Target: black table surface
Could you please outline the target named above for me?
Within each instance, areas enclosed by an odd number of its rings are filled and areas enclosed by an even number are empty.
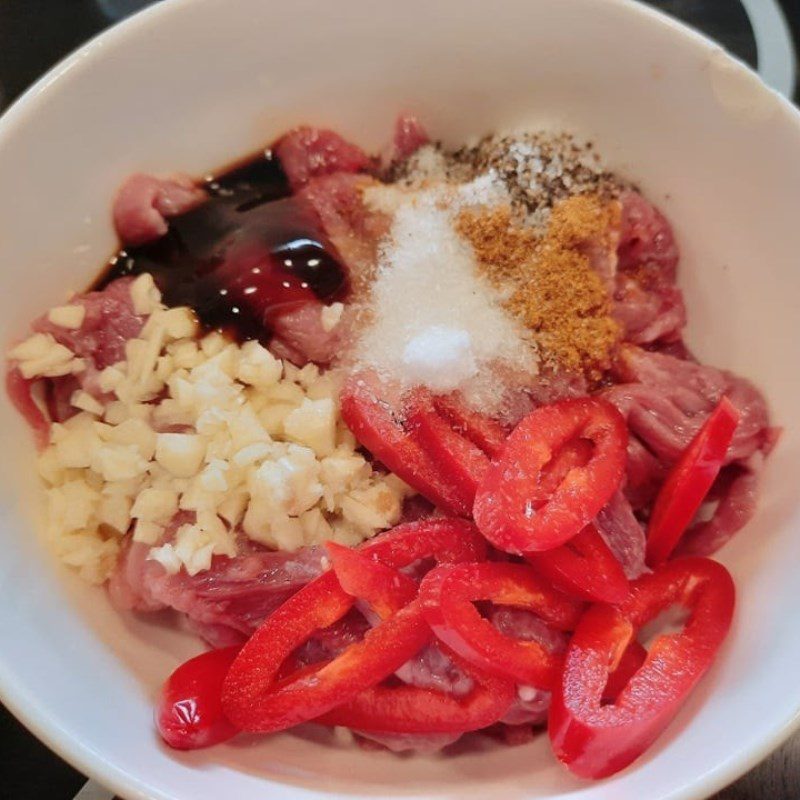
[[[0,111],[60,58],[109,25],[135,10],[158,0],[0,0]],[[87,779],[57,757],[29,733],[0,704],[0,798],[11,800],[71,800]],[[649,0],[650,5],[656,6],[704,31],[754,67],[758,65],[758,48],[744,5],[739,0]],[[713,800],[800,800],[800,737],[798,733],[748,774],[716,796]],[[800,44],[800,0],[780,0],[795,42]],[[799,86],[794,99],[800,101]]]

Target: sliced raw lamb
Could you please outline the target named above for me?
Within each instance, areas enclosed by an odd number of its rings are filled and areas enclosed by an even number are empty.
[[[331,660],[339,655],[351,645],[363,639],[365,634],[370,628],[369,622],[354,608],[343,618],[329,627],[320,631],[294,654],[294,659],[297,666],[304,666],[321,663]]]
[[[316,300],[310,300],[295,308],[288,309],[272,316],[271,323],[273,337],[270,343],[270,349],[276,357],[287,359],[300,367],[310,361],[319,364],[328,364],[342,348],[343,331],[339,326],[326,330],[322,320],[323,304]]]
[[[311,179],[335,173],[356,173],[366,170],[371,164],[371,160],[362,150],[333,131],[309,127],[298,127],[281,137],[275,145],[274,150],[293,190],[297,191],[307,185]]]
[[[466,696],[473,689],[474,681],[450,659],[438,644],[431,644],[397,671],[396,677],[409,685],[439,691],[458,697]],[[507,607],[494,607],[489,614],[489,619],[502,632],[509,636],[523,640],[539,642],[554,653],[566,649],[567,635],[549,628],[538,616],[525,610]],[[551,693],[526,686],[519,686],[515,701],[495,728],[504,736],[519,737],[524,730],[530,739],[532,728],[546,723]],[[404,735],[354,731],[360,736],[393,751],[435,752],[451,744],[460,738],[460,734]]]
[[[624,329],[624,340],[639,344],[678,340],[687,320],[682,294],[675,283],[679,253],[670,224],[656,208],[635,191],[625,191],[620,198],[622,207],[616,278],[614,292],[614,316]]]
[[[635,270],[643,267],[657,271],[661,277],[671,281],[675,279],[679,256],[679,252],[670,223],[658,209],[636,191],[628,190],[619,197],[622,207],[620,239],[618,249],[618,268],[623,271],[628,270]]]
[[[645,552],[646,540],[644,530],[636,518],[630,503],[622,492],[617,491],[598,516],[596,521],[598,530],[623,568],[627,578],[635,579],[645,571]]]
[[[137,336],[141,331],[146,318],[135,313],[130,291],[133,278],[121,278],[112,282],[100,291],[93,291],[72,298],[69,303],[83,306],[85,313],[83,321],[78,329],[70,329],[54,324],[45,314],[32,324],[33,331],[51,334],[56,341],[70,349],[77,356],[89,360],[98,371],[125,358],[125,346],[128,340]]]
[[[404,665],[396,672],[396,676],[405,683],[423,689],[433,689],[458,697],[464,696],[470,692],[474,686],[474,680],[455,664],[441,648],[437,643],[432,643]]]
[[[707,556],[713,554],[752,518],[756,508],[760,475],[763,465],[764,457],[761,452],[756,452],[749,459],[729,465],[722,470],[711,492],[712,502],[716,502],[716,508],[709,519],[696,522],[684,535],[676,551],[676,555],[692,555]]]
[[[617,280],[613,315],[622,326],[625,340],[633,343],[644,344],[660,341],[671,341],[678,337],[686,323],[686,311],[681,290],[675,286],[665,283],[646,286],[639,281],[620,273]]]
[[[208,196],[189,176],[175,175],[168,178],[162,178],[140,173],[129,177],[119,189],[113,204],[113,222],[118,235],[125,245],[141,245],[163,236],[168,230],[168,219],[183,213],[205,201]]]
[[[368,207],[363,198],[364,190],[378,183],[370,176],[339,172],[310,180],[298,195],[308,201],[318,216],[323,230],[338,252],[343,264],[347,267],[353,291],[358,294],[372,275],[377,260],[378,244],[389,230],[389,220],[387,216]]]
[[[729,372],[661,353],[629,347],[623,349],[618,366],[618,377],[625,382],[605,390],[604,396],[617,407],[626,418],[631,435],[626,492],[628,498],[638,510],[649,504],[668,469],[674,464],[704,423],[722,396],[727,396],[740,412],[740,421],[726,458],[726,465],[712,490],[709,501],[716,506],[712,518],[696,525],[687,536],[684,547],[687,551],[708,554],[716,550],[747,522],[753,512],[761,456],[769,452],[777,437],[777,430],[770,426],[768,412],[764,398],[750,382]]]
[[[125,358],[125,343],[140,333],[145,321],[144,317],[135,313],[130,292],[131,278],[121,278],[111,283],[102,290],[89,292],[72,298],[69,303],[85,308],[84,318],[79,328],[74,329],[56,325],[45,314],[31,325],[33,332],[48,334],[79,357],[86,360],[86,368],[80,372],[55,378],[25,380],[12,363],[7,374],[6,384],[11,400],[32,428],[39,445],[46,444],[50,422],[63,422],[78,411],[71,404],[71,397],[76,390],[83,389],[100,400],[103,395],[97,383],[99,373],[104,368]]]
[[[50,421],[43,411],[44,401],[38,402],[34,395],[38,381],[24,378],[17,367],[11,365],[6,373],[6,390],[14,406],[32,429],[37,447],[42,448],[46,446],[49,438]]]
[[[603,395],[616,406],[626,418],[631,432],[663,463],[671,464],[680,456],[723,395],[728,397],[741,413],[740,421],[727,457],[727,463],[747,458],[773,440],[765,399],[752,383],[729,372],[675,357],[627,346],[622,351],[616,367],[617,376],[621,383],[606,390]]]
[[[388,733],[354,730],[358,743],[366,750],[377,750],[384,749],[397,753],[409,752],[424,753],[435,753],[452,744],[463,736],[459,733],[406,734],[402,733]]]
[[[377,261],[378,243],[389,228],[386,216],[366,208],[361,191],[374,182],[369,176],[341,172],[310,179],[297,197],[308,202],[318,217],[322,230],[346,269],[350,288],[348,303],[340,320],[331,330],[325,330],[320,313],[322,306],[318,301],[287,312],[271,320],[274,336],[270,347],[276,356],[288,358],[298,365],[310,361],[326,364],[340,351],[358,323],[358,301],[367,292]]]
[[[393,138],[388,155],[384,160],[388,164],[400,162],[406,159],[419,149],[430,142],[430,138],[418,118],[410,114],[401,114],[396,118]]]
[[[552,629],[534,613],[521,609],[509,607],[494,607],[488,617],[499,631],[510,637],[526,641],[536,641],[552,653],[560,653],[566,649],[568,637],[565,633]],[[517,689],[516,699],[501,721],[505,725],[516,726],[522,725],[535,726],[545,724],[550,701],[550,693],[533,687],[520,685]]]
[[[323,551],[319,548],[304,548],[294,553],[254,550],[231,559],[221,556],[215,557],[209,570],[190,576],[183,570],[173,575],[168,573],[159,562],[147,559],[149,548],[144,544],[130,542],[121,555],[116,572],[109,581],[109,590],[112,600],[118,607],[142,611],[150,611],[171,608],[183,613],[191,620],[202,626],[214,626],[215,636],[220,633],[220,627],[249,636],[265,618],[290,596],[322,572]]]

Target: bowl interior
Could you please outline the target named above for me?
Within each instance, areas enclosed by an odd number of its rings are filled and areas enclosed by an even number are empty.
[[[49,744],[129,798],[307,797],[364,795],[566,797],[631,799],[702,796],[749,766],[785,733],[800,708],[800,640],[789,627],[800,612],[800,585],[793,575],[800,556],[800,520],[795,483],[800,466],[800,437],[792,422],[800,383],[794,322],[800,310],[800,274],[795,243],[800,194],[800,121],[798,114],[712,44],[639,6],[611,0],[521,0],[373,3],[368,0],[266,4],[259,0],[173,0],[144,13],[83,49],[36,87],[0,121],[0,237],[2,342],[21,335],[30,318],[86,284],[114,248],[109,203],[116,185],[132,170],[203,174],[260,147],[288,126],[302,122],[332,126],[369,148],[381,145],[398,110],[413,109],[435,136],[454,142],[485,132],[516,127],[561,126],[595,142],[609,166],[636,181],[673,221],[683,253],[681,279],[690,312],[689,343],[702,358],[748,375],[764,389],[784,436],[768,467],[759,515],[720,556],[737,578],[740,602],[733,634],[714,669],[664,737],[635,767],[603,785],[574,781],[551,757],[544,737],[530,745],[435,757],[400,758],[327,741],[315,730],[222,746],[207,752],[180,755],[161,748],[151,728],[151,701],[162,678],[198,644],[162,620],[145,621],[113,613],[103,595],[53,565],[34,532],[39,505],[28,433],[3,397],[0,418],[8,458],[0,461],[0,586],[9,600],[0,610],[0,689],[6,702]]]

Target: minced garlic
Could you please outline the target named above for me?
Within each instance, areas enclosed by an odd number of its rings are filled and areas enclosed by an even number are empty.
[[[104,369],[97,378],[102,395],[78,390],[71,399],[79,414],[51,426],[50,443],[39,457],[39,471],[47,486],[49,531],[62,558],[95,582],[103,582],[114,568],[121,536],[132,529],[133,539],[151,547],[150,556],[172,573],[184,569],[191,575],[209,568],[214,555],[235,556],[241,536],[286,551],[332,539],[352,546],[397,522],[408,487],[395,477],[374,470],[339,417],[336,378],[312,365],[300,369],[279,360],[256,341],[236,345],[215,332],[198,339],[198,326],[189,308],[164,308],[150,275],[142,275],[130,287],[137,311],[149,315],[140,336],[127,342],[125,360]],[[74,353],[38,333],[12,351],[29,376],[63,374],[74,369]],[[178,512],[190,512],[189,520],[174,530],[173,521]]]

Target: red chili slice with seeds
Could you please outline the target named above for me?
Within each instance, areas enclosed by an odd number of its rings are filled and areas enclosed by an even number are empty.
[[[493,461],[478,489],[474,505],[474,518],[480,530],[492,544],[504,551],[519,554],[544,551],[564,544],[594,519],[620,485],[626,464],[627,431],[624,419],[612,405],[598,397],[565,400],[536,410],[522,420],[506,441],[499,457]],[[591,447],[591,454],[585,464],[569,468],[555,487],[548,480],[548,465],[558,462],[560,452],[567,447]]]
[[[629,591],[629,584],[623,568],[598,531],[594,524],[590,524],[565,544],[557,548],[539,553],[529,554],[528,559],[538,572],[560,590],[573,597],[594,602],[618,603],[624,600]]]
[[[548,624],[560,630],[571,630],[577,623],[583,605],[553,589],[526,564],[487,563],[448,565],[433,569],[423,580],[420,590],[420,598],[426,619],[438,638],[461,657],[484,671],[543,689],[551,689],[560,673],[561,658],[548,650],[539,642],[515,639],[502,633],[480,614],[473,604],[478,601],[486,601],[533,611]]]
[[[457,516],[469,517],[473,495],[447,477],[436,462],[403,425],[404,414],[397,388],[382,381],[373,372],[360,372],[350,378],[343,389],[340,401],[342,418],[361,445],[393,472],[441,509]]]
[[[383,680],[418,652],[433,637],[417,600],[408,604],[409,594],[406,580],[376,587],[371,599],[385,612],[393,612],[366,634],[364,640],[351,646],[330,662],[303,668],[283,676],[282,667],[293,652],[317,632],[337,622],[351,609],[356,599],[342,588],[334,571],[329,571],[307,585],[273,612],[245,645],[231,667],[223,686],[223,709],[230,720],[241,729],[250,732],[271,732],[285,729],[323,714]],[[364,546],[359,553],[396,570],[428,558],[441,562],[476,559],[485,557],[485,545],[474,526],[463,520],[433,519],[400,526]]]
[[[593,604],[584,614],[567,649],[560,685],[553,695],[549,719],[549,734],[556,756],[574,773],[585,778],[603,778],[620,771],[642,754],[665,729],[714,660],[730,628],[735,602],[735,591],[732,579],[724,566],[705,558],[683,558],[664,564],[653,573],[633,581],[629,598],[620,605]],[[682,633],[661,635],[653,642],[645,659],[624,687],[613,686],[618,696],[610,703],[603,700],[609,695],[609,675],[620,663],[641,627],[676,603],[689,609],[690,615]]]

